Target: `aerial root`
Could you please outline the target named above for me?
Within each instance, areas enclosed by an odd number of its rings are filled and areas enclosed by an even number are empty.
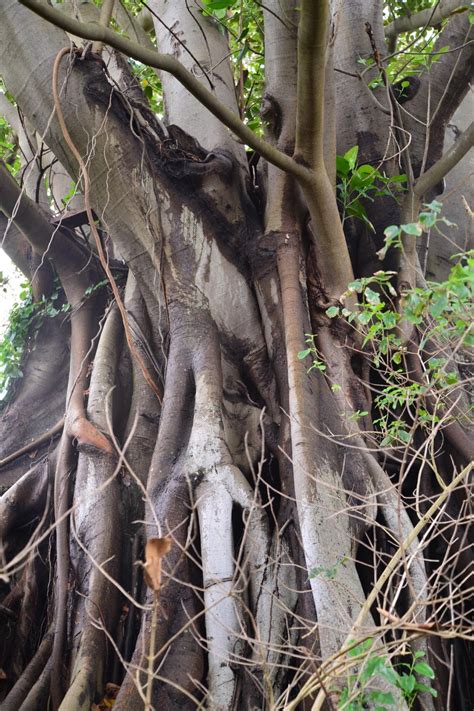
[[[20,707],[19,707],[18,711],[37,711],[48,708],[48,699],[50,692],[52,669],[53,666],[52,657],[49,657],[43,670]]]
[[[101,433],[86,417],[78,417],[72,424],[68,426],[68,433],[77,440],[77,446],[80,451],[94,450],[112,456],[115,454],[114,448],[106,436]]]
[[[48,489],[51,482],[51,471],[54,467],[54,457],[50,456],[36,464],[11,486],[0,499],[0,539],[11,542],[9,533],[18,526],[20,521],[31,520],[37,516],[41,517],[47,500]]]
[[[19,449],[0,460],[0,468],[1,468],[14,461],[32,450],[40,447],[47,442],[52,440],[62,431],[64,424],[64,418],[61,418],[55,425],[45,432],[40,435],[30,442],[26,444]]]
[[[33,689],[35,685],[44,671],[52,649],[53,635],[50,629],[43,638],[35,654],[2,703],[2,707],[3,711],[18,711]]]

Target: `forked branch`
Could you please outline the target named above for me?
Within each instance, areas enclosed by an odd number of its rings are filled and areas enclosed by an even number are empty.
[[[436,163],[417,180],[414,186],[414,192],[417,197],[422,198],[427,192],[438,184],[462,159],[474,145],[474,121],[469,126]]]
[[[385,34],[387,38],[394,38],[400,34],[406,32],[411,32],[420,28],[425,29],[428,27],[433,27],[440,24],[441,21],[456,12],[467,10],[467,3],[462,3],[457,0],[440,0],[435,9],[428,8],[412,15],[408,14],[402,17],[397,18],[385,27]]]
[[[308,177],[308,170],[297,163],[293,159],[258,136],[242,122],[238,115],[227,107],[172,55],[160,53],[137,44],[105,27],[92,23],[82,23],[51,7],[36,0],[20,0],[21,3],[44,19],[68,32],[81,38],[109,45],[125,55],[151,67],[170,73],[204,106],[212,113],[244,143],[252,148],[270,163],[302,180]]]
[[[327,35],[329,10],[327,0],[303,0],[301,4],[298,32],[298,75],[297,98],[296,139],[295,157],[311,167],[319,170],[324,168],[324,152],[323,148],[324,126],[324,95],[326,60]]]

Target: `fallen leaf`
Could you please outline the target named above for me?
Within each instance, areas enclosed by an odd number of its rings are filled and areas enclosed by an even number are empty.
[[[105,693],[103,699],[97,704],[92,703],[90,711],[106,711],[114,706],[120,687],[119,685],[110,682],[105,685]]]
[[[147,541],[145,549],[145,562],[144,566],[146,583],[155,593],[159,591],[161,584],[161,560],[171,549],[172,542],[170,536],[162,538],[151,538]]]
[[[105,693],[108,699],[109,698],[116,698],[120,689],[120,686],[114,683],[110,682],[105,684]]]

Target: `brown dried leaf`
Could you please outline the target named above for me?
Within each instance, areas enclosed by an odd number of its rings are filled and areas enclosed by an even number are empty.
[[[105,693],[103,698],[98,705],[93,703],[90,711],[106,711],[109,709],[113,708],[120,689],[120,686],[111,682],[105,684]]]
[[[172,542],[170,536],[162,538],[151,538],[147,541],[145,549],[145,562],[144,566],[145,572],[145,580],[147,585],[157,593],[161,585],[161,560],[171,549]]]
[[[108,682],[105,686],[105,693],[108,698],[116,698],[120,689],[120,686],[114,683],[110,682]]]

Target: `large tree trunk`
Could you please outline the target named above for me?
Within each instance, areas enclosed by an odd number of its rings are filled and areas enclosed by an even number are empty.
[[[407,652],[423,654],[437,672],[438,701],[423,691],[415,701],[422,709],[469,708],[468,675],[462,667],[451,677],[448,664],[463,657],[466,578],[458,578],[470,563],[464,474],[472,448],[461,417],[423,444],[423,430],[412,427],[420,453],[408,461],[389,448],[379,455],[373,435],[371,390],[382,378],[361,346],[361,337],[343,318],[329,319],[327,309],[344,301],[349,313],[357,309],[355,293],[344,293],[351,278],[378,270],[384,228],[402,220],[401,207],[391,198],[371,209],[374,237],[359,229],[345,237],[338,214],[334,182],[336,134],[339,153],[358,143],[362,159],[396,173],[392,142],[400,136],[358,78],[333,71],[333,63],[352,74],[359,53],[371,51],[363,23],[370,22],[380,50],[385,52],[381,3],[267,1],[262,14],[265,30],[265,140],[248,138],[265,159],[251,172],[244,145],[222,123],[239,111],[226,34],[192,2],[156,0],[150,4],[158,49],[177,59],[220,104],[213,114],[169,72],[160,71],[165,111],[163,122],[151,109],[124,56],[107,47],[101,54],[74,47],[68,35],[14,0],[1,0],[0,73],[24,120],[17,127],[28,147],[29,174],[22,189],[0,165],[0,208],[6,216],[4,249],[31,279],[36,295],[50,294],[58,277],[72,315],[45,321],[25,357],[23,382],[11,394],[0,424],[0,484],[12,484],[0,500],[0,537],[3,542],[0,620],[8,636],[0,661],[4,673],[2,709],[90,709],[103,698],[106,683],[119,685],[115,709],[268,708],[320,707],[324,694],[332,708],[365,664],[347,654],[353,640],[372,640],[372,656],[383,652],[392,671]],[[158,595],[141,569],[146,541],[167,536],[171,540]],[[444,560],[461,592],[451,608],[453,641],[441,633],[450,620],[442,603],[448,586],[434,562]],[[48,195],[36,159],[42,145],[57,158]],[[409,706],[400,689],[375,674],[365,691],[391,692],[398,709]],[[115,8],[116,21],[147,48],[151,40],[124,10]],[[425,365],[412,333],[405,362],[413,380]],[[299,356],[310,333],[324,368],[312,368]],[[69,190],[69,177],[76,181],[78,196],[60,216],[50,211]],[[459,88],[446,117],[464,93],[465,77],[459,70]],[[83,21],[98,14],[89,6],[79,9]],[[436,143],[427,165],[438,159]],[[59,5],[67,17],[77,9]]]

